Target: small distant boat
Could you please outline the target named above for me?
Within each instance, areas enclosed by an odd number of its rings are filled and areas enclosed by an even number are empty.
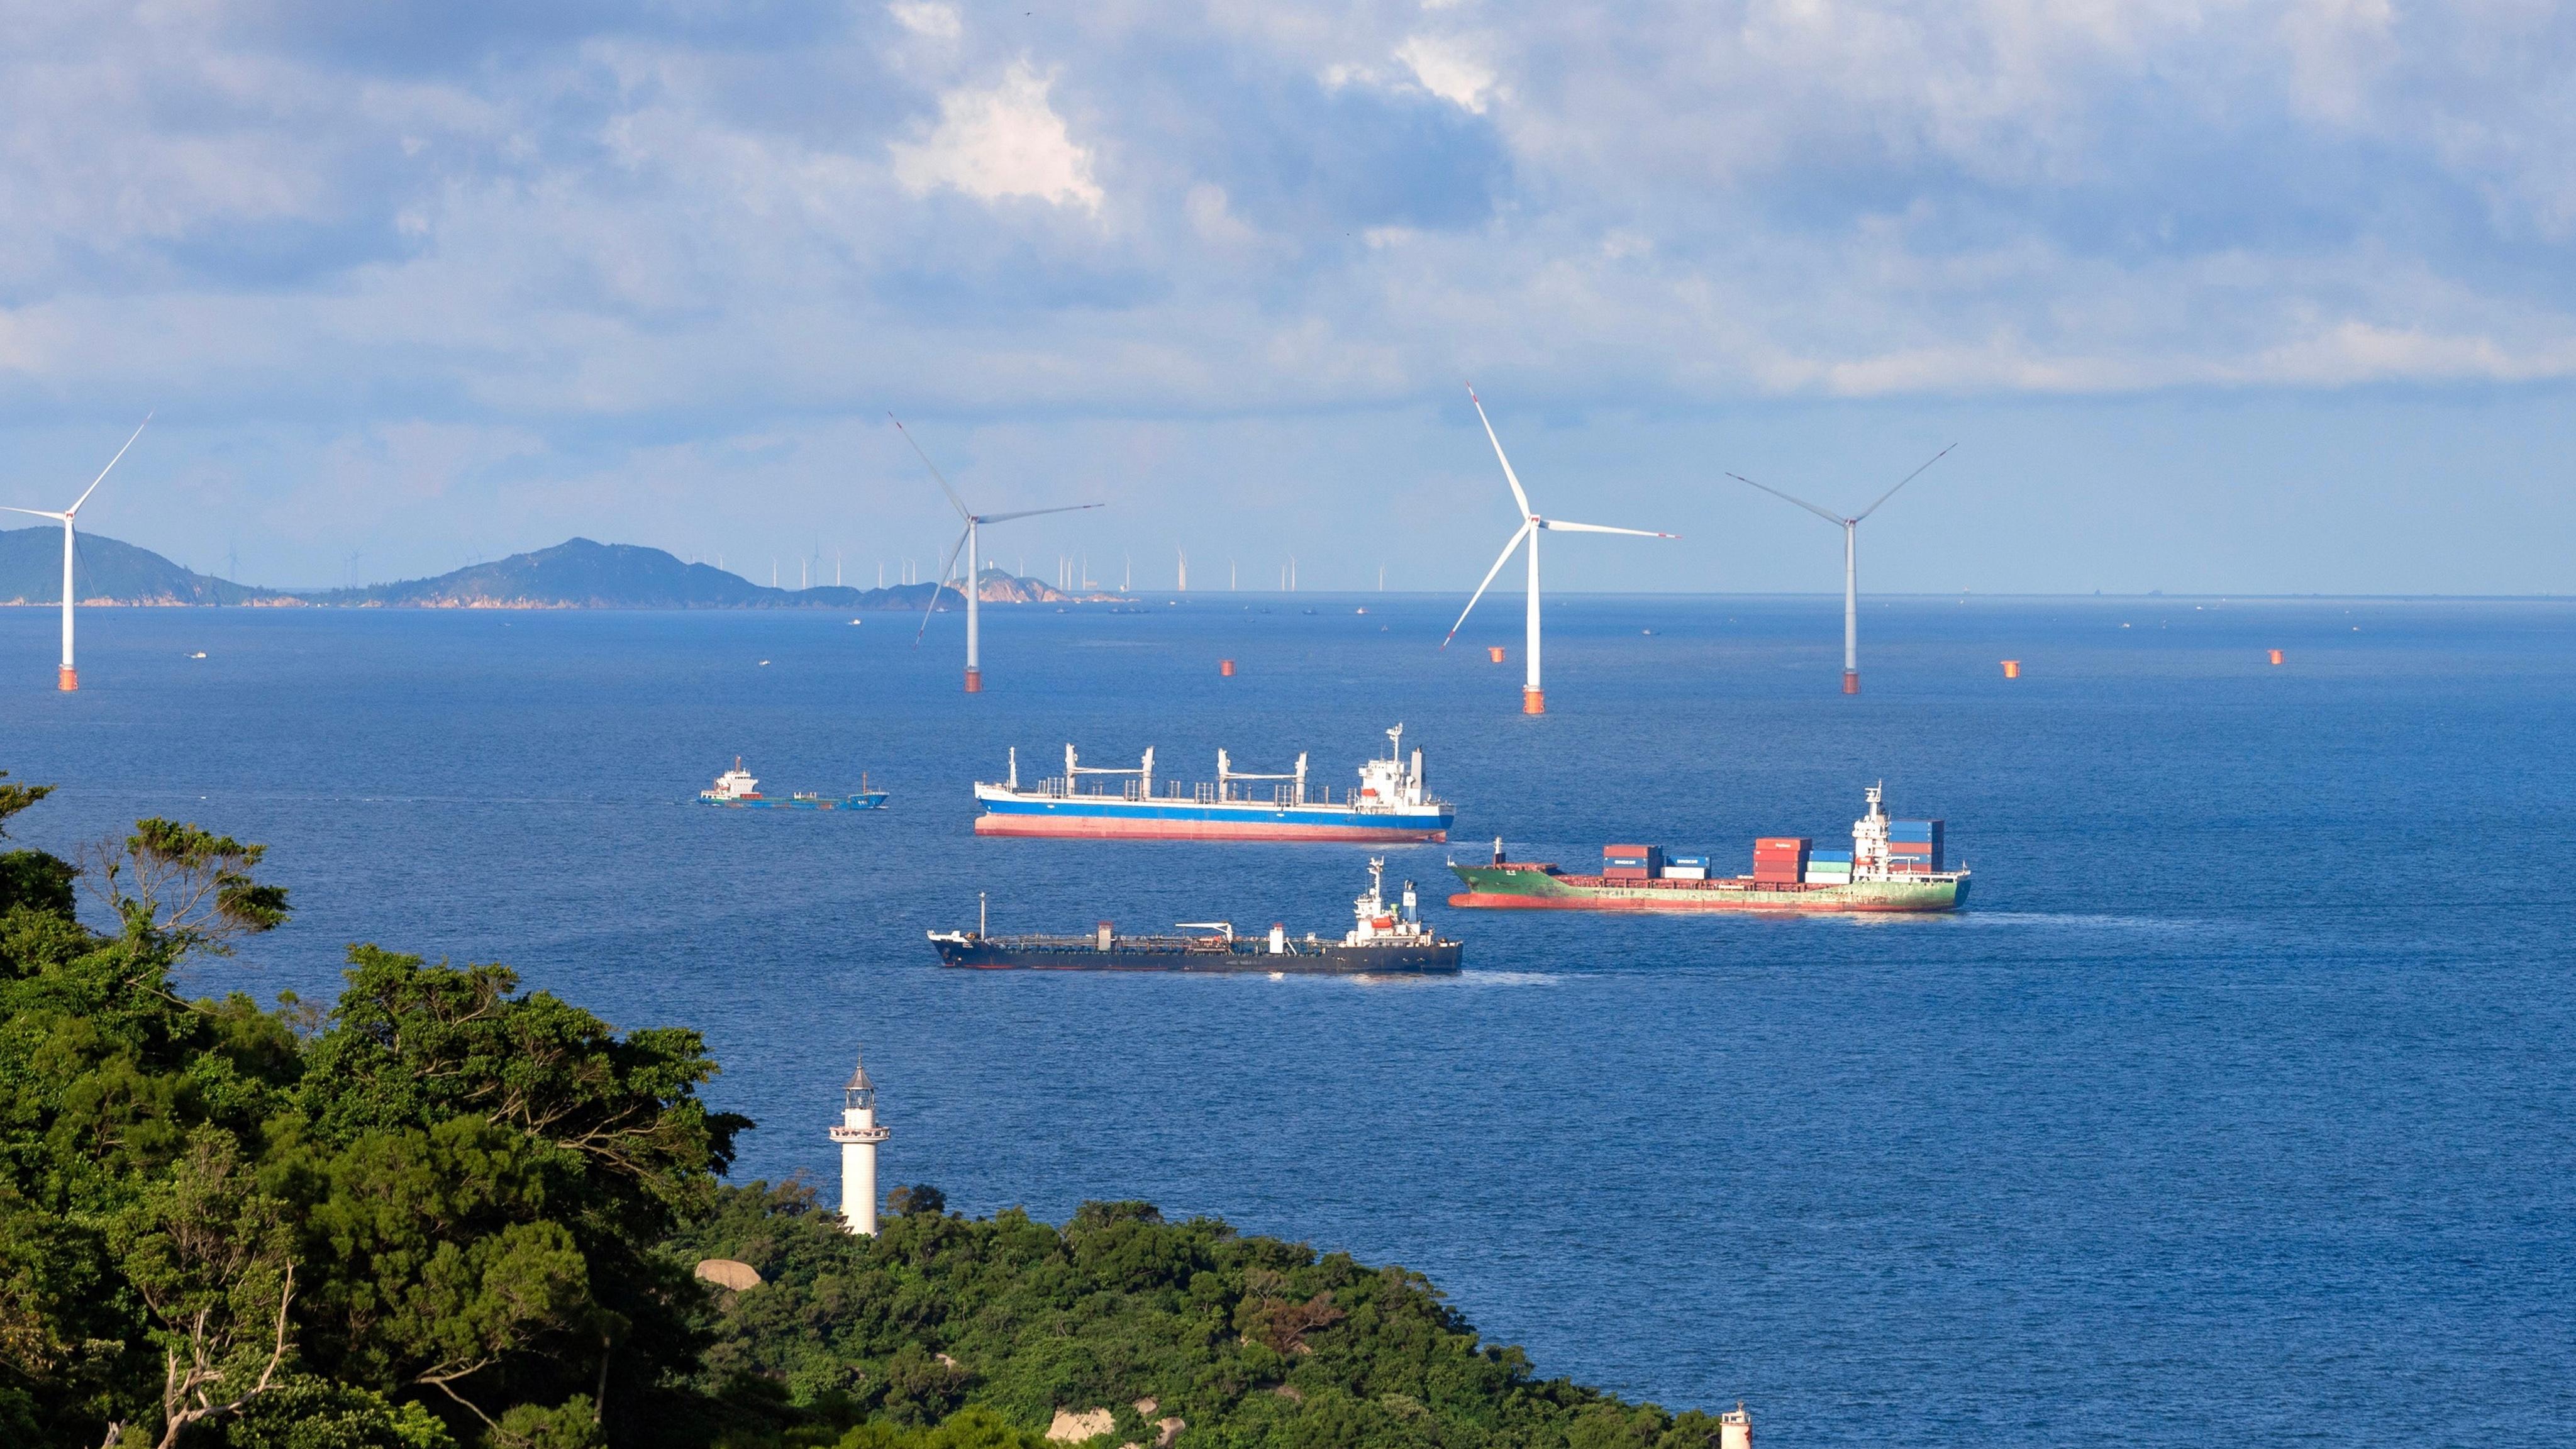
[[[885,807],[889,794],[870,790],[863,771],[861,793],[844,796],[830,796],[809,792],[799,792],[782,799],[763,796],[758,790],[758,780],[742,768],[741,758],[737,757],[733,768],[719,775],[710,789],[701,791],[697,797],[700,803],[720,807],[814,810],[875,809]]]

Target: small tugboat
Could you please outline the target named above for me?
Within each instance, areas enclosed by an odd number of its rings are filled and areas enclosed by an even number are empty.
[[[1105,921],[1092,934],[988,936],[982,919],[976,932],[928,932],[945,966],[978,969],[1005,969],[1361,975],[1455,973],[1462,968],[1463,945],[1443,938],[1420,921],[1415,884],[1405,881],[1398,906],[1390,908],[1382,897],[1383,858],[1370,860],[1370,887],[1354,901],[1355,924],[1338,942],[1312,935],[1290,939],[1282,925],[1273,924],[1266,937],[1239,938],[1230,922],[1184,922],[1174,929],[1209,934],[1121,936]]]
[[[802,791],[783,799],[766,797],[759,793],[757,779],[743,769],[739,755],[733,768],[719,775],[711,788],[700,792],[697,798],[700,803],[722,807],[814,810],[867,809],[883,808],[889,794],[868,789],[866,776],[863,771],[861,793],[844,796],[829,796]]]

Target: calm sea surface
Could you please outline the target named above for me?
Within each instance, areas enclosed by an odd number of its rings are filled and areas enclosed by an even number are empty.
[[[510,965],[622,1026],[697,1025],[726,1066],[713,1097],[756,1118],[739,1174],[832,1178],[837,1089],[862,1041],[892,1129],[886,1180],[935,1183],[964,1211],[1130,1197],[1427,1271],[1490,1337],[1525,1344],[1542,1368],[1676,1406],[1752,1405],[1764,1444],[2576,1443],[2576,605],[2532,603],[1905,600],[1864,609],[1865,695],[1839,696],[1839,600],[1568,600],[1550,611],[1550,716],[1520,717],[1516,599],[1435,653],[1455,599],[1201,594],[1134,613],[990,610],[985,696],[956,691],[962,620],[868,615],[90,610],[83,619],[83,692],[53,694],[53,614],[0,608],[0,768],[63,788],[14,833],[59,851],[156,812],[263,841],[299,915],[197,986],[329,994],[347,942]],[[1877,778],[1900,815],[1946,817],[1951,851],[1977,871],[1972,909],[1952,919],[1782,921],[1431,913],[1470,943],[1463,979],[1398,984],[942,972],[922,932],[967,923],[989,890],[996,930],[1214,919],[1338,932],[1365,874],[1361,847],[1060,844],[973,839],[968,781],[1050,771],[1068,738],[1106,765],[1153,745],[1165,776],[1208,778],[1221,745],[1247,768],[1282,769],[1301,748],[1336,787],[1399,720],[1461,812],[1456,850],[1584,862],[1614,838],[1747,859],[1754,834],[1843,835]],[[891,789],[878,814],[719,812],[684,803],[739,752],[771,791]],[[1395,850],[1389,869],[1444,897],[1443,847]]]

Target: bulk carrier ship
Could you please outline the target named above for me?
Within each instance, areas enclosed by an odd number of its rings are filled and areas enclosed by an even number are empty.
[[[1014,747],[1005,782],[975,784],[977,835],[1077,838],[1300,841],[1402,843],[1445,841],[1454,818],[1452,807],[1429,793],[1421,748],[1402,758],[1402,724],[1386,731],[1391,754],[1358,767],[1358,786],[1336,799],[1330,787],[1309,790],[1306,754],[1300,753],[1291,772],[1267,774],[1236,771],[1226,751],[1218,751],[1216,781],[1190,784],[1157,781],[1154,750],[1148,748],[1135,769],[1081,766],[1074,745],[1065,746],[1065,773],[1021,788]],[[1085,777],[1124,777],[1115,793],[1101,783],[1085,787]]]
[[[1469,888],[1448,898],[1452,907],[1676,912],[1749,911],[1824,913],[1915,913],[1952,911],[1966,902],[1970,872],[1944,869],[1942,821],[1891,821],[1882,808],[1882,788],[1873,784],[1866,792],[1868,814],[1854,824],[1852,852],[1814,851],[1804,838],[1769,837],[1756,840],[1753,875],[1710,879],[1705,856],[1665,856],[1658,846],[1608,846],[1601,875],[1571,875],[1550,864],[1506,861],[1498,839],[1491,865],[1449,865]]]
[[[1237,938],[1230,922],[1183,922],[1174,928],[1213,934],[1122,936],[1106,921],[1093,934],[989,936],[982,920],[976,932],[928,932],[928,937],[946,967],[1005,969],[1361,975],[1455,973],[1462,967],[1463,946],[1420,923],[1415,886],[1405,881],[1398,906],[1390,907],[1382,897],[1384,859],[1370,860],[1370,887],[1353,902],[1355,924],[1339,941],[1289,938],[1283,925],[1273,924],[1266,938]]]

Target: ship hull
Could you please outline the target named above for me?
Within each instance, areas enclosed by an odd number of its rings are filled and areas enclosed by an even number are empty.
[[[1665,913],[1745,912],[1787,914],[1914,914],[1953,911],[1965,904],[1969,883],[1965,872],[1940,873],[1917,880],[1866,880],[1839,885],[1739,880],[1622,880],[1560,874],[1537,866],[1451,866],[1469,890],[1449,896],[1448,904],[1459,908],[1618,911]]]
[[[1353,809],[1336,806],[1282,806],[1241,803],[1204,804],[1187,801],[1132,801],[1103,797],[1020,797],[979,790],[974,833],[989,836],[1088,839],[1281,841],[1360,843],[1445,843],[1453,816],[1445,810]]]
[[[720,808],[744,809],[853,810],[883,808],[888,798],[887,792],[871,792],[845,797],[771,799],[767,798],[729,799],[701,798],[699,803]]]
[[[944,966],[984,970],[1106,971],[1223,974],[1374,975],[1457,973],[1462,967],[1463,949],[1460,943],[1364,944],[1292,942],[1286,951],[1273,953],[1264,940],[1223,941],[1158,939],[1115,941],[1105,950],[1088,938],[1039,941],[967,938],[963,940],[933,939]]]

